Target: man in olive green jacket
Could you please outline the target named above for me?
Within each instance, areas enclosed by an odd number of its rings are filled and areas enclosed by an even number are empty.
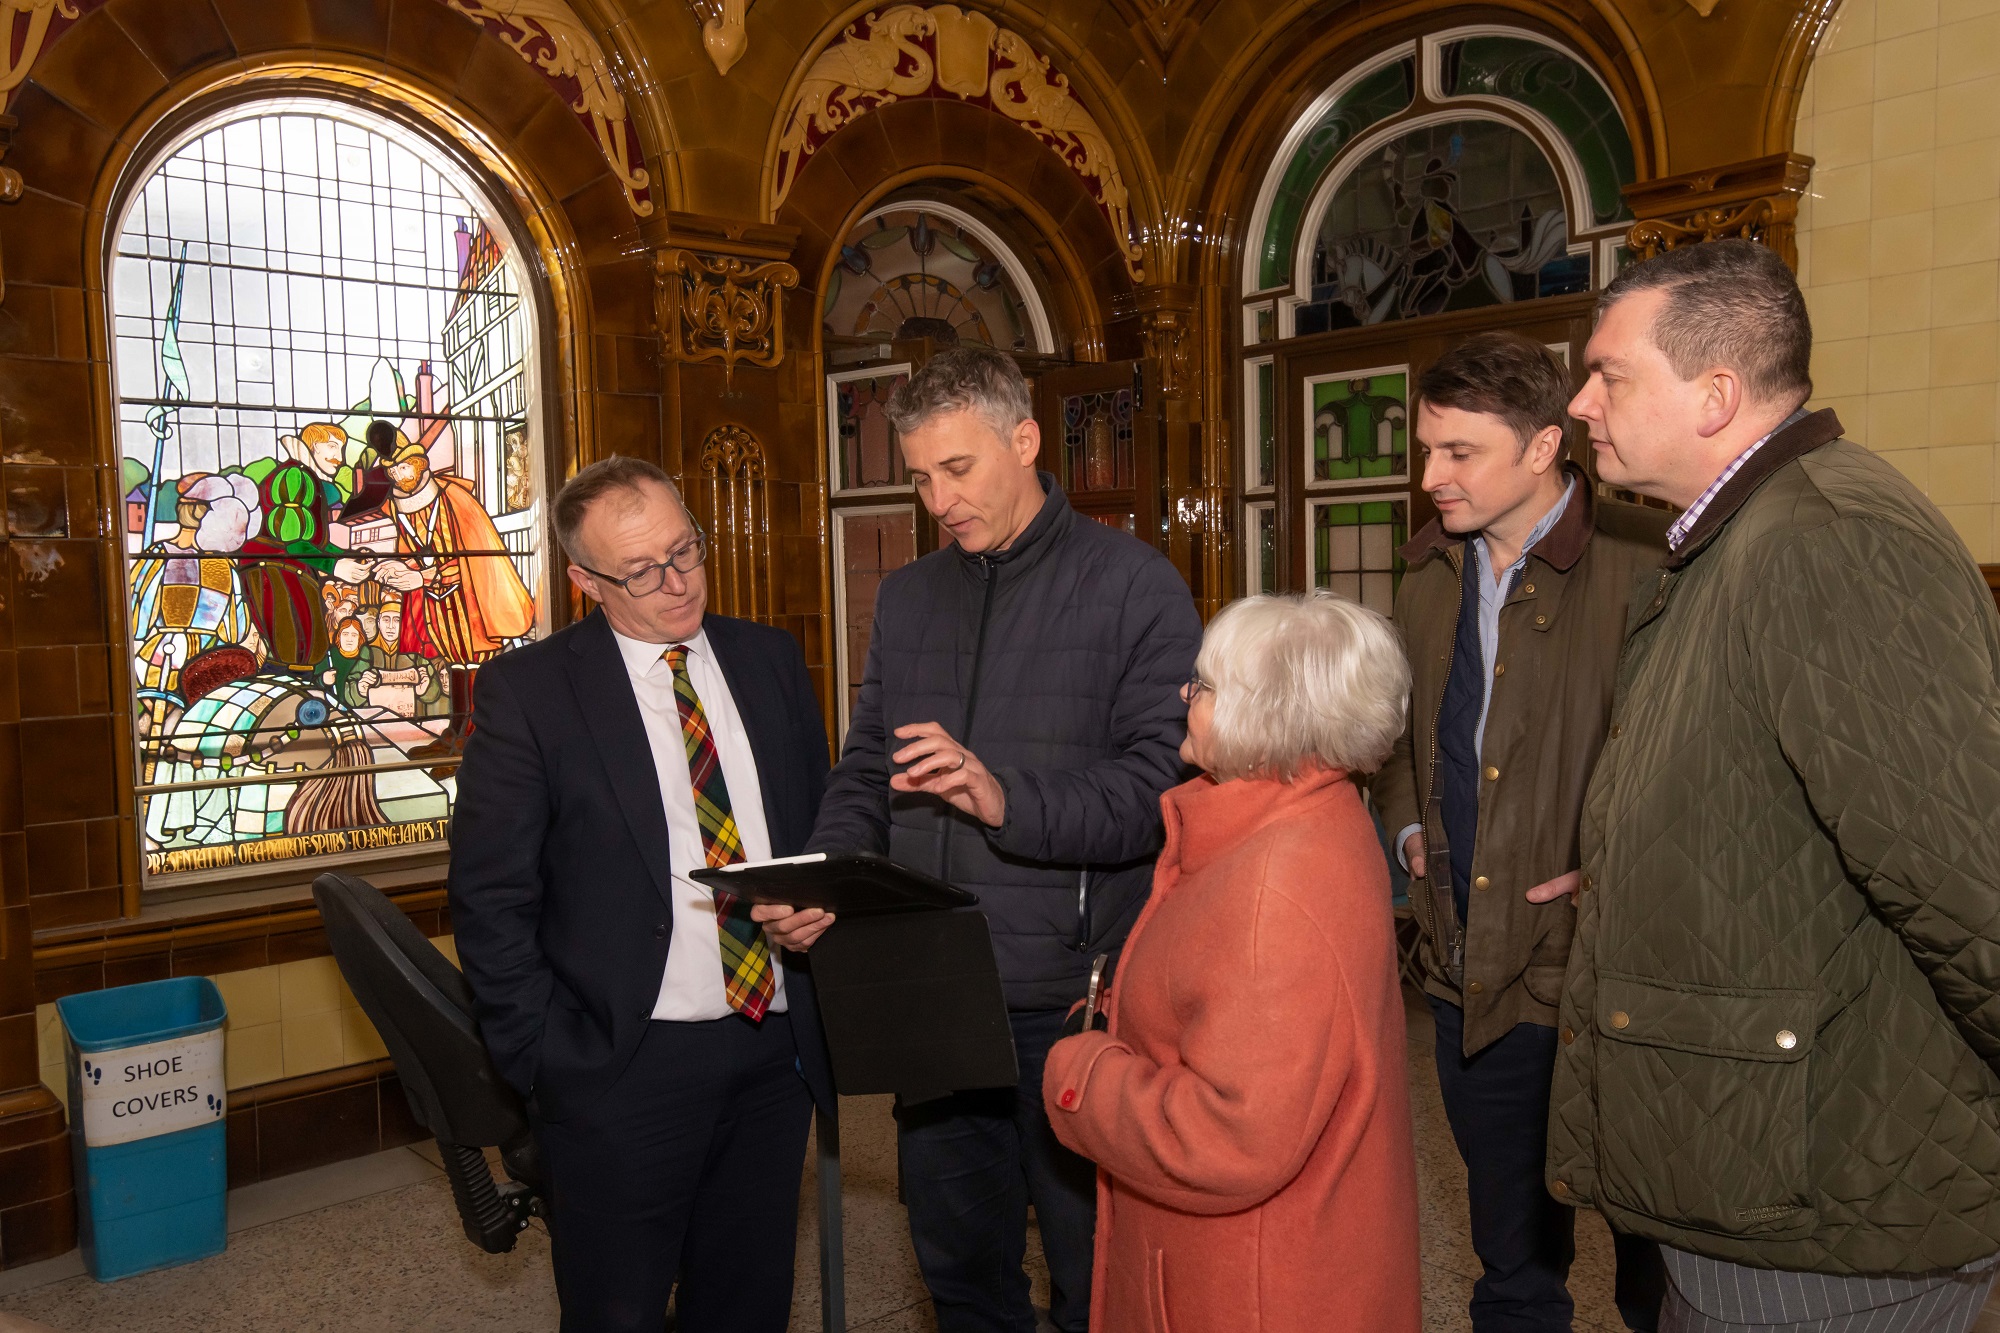
[[[1549,1198],[1543,1183],[1550,1082],[1556,1051],[1556,1008],[1575,916],[1569,896],[1577,882],[1579,813],[1588,776],[1603,742],[1631,586],[1664,559],[1667,513],[1599,499],[1581,469],[1563,461],[1569,374],[1545,346],[1516,333],[1492,333],[1466,338],[1424,369],[1417,382],[1416,433],[1423,452],[1423,485],[1441,513],[1401,551],[1408,564],[1394,611],[1414,669],[1408,725],[1370,791],[1412,878],[1421,975],[1436,1022],[1435,1058],[1445,1109],[1467,1170],[1471,1239],[1483,1267],[1469,1303],[1474,1333],[1567,1332],[1574,1316],[1566,1279],[1573,1256],[1573,1213]],[[1621,1236],[1616,1296],[1629,1328],[1654,1329],[1663,1285],[1656,1246]]]
[[[1562,1041],[1552,1098],[1547,1184],[1559,1199],[1600,1208],[1617,1227],[1661,1241],[1671,1282],[1662,1329],[1961,1330],[1977,1316],[2000,1248],[2000,895],[2000,619],[1976,566],[1942,515],[1885,460],[1844,439],[1831,411],[1805,414],[1811,332],[1798,286],[1773,251],[1735,241],[1690,245],[1628,270],[1605,292],[1573,414],[1588,422],[1604,479],[1683,506],[1666,568],[1635,596],[1610,730],[1585,802],[1579,921],[1561,1006]]]

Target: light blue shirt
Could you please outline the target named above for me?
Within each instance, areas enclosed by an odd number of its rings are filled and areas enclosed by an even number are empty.
[[[1483,758],[1483,739],[1491,702],[1495,667],[1499,654],[1499,615],[1523,570],[1530,550],[1559,522],[1572,497],[1577,479],[1569,477],[1561,497],[1527,534],[1518,557],[1497,580],[1494,576],[1488,544],[1482,532],[1468,542],[1477,565],[1480,602],[1477,612],[1483,674],[1482,704],[1475,736],[1475,749]],[[1411,834],[1421,831],[1422,825],[1414,822],[1399,832],[1393,842],[1398,860],[1408,869],[1404,848]]]

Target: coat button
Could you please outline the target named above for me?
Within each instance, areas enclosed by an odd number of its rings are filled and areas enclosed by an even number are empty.
[[[1504,663],[1495,665],[1494,674],[1496,677],[1503,676],[1505,671],[1505,665]]]
[[[1797,1037],[1791,1030],[1780,1030],[1776,1035],[1776,1043],[1779,1048],[1787,1051],[1797,1048]]]
[[[1616,1029],[1622,1030],[1629,1027],[1631,1020],[1629,1014],[1624,1011],[1615,1011],[1610,1018],[1611,1025]]]
[[[1526,594],[1533,594],[1535,591],[1535,585],[1532,583],[1526,583],[1523,588],[1523,592]]]
[[[669,931],[668,925],[660,924],[655,926],[654,935],[655,939],[663,939],[667,938]]]
[[[1076,1094],[1074,1089],[1066,1089],[1060,1094],[1059,1103],[1064,1108],[1072,1108],[1076,1102]]]
[[[1611,739],[1618,739],[1622,734],[1622,724],[1614,724],[1609,728],[1608,737]]]
[[[1561,1040],[1565,1046],[1573,1043],[1575,1039],[1574,1029],[1566,1026],[1561,1029]]]
[[[1536,625],[1541,626],[1546,625],[1548,620],[1547,615],[1537,615],[1535,618]]]
[[[1474,995],[1482,993],[1483,987],[1481,983],[1475,980],[1468,983],[1466,988],[1468,993]]]
[[[1587,873],[1581,876],[1579,884],[1579,893],[1588,893],[1594,885],[1592,879]]]
[[[1484,771],[1485,778],[1489,781],[1497,781],[1500,775],[1499,769],[1494,766],[1488,766]]]
[[[1477,890],[1484,891],[1490,887],[1490,882],[1488,877],[1482,875],[1476,877],[1473,881],[1473,887]]]
[[[1551,1182],[1550,1189],[1557,1198],[1567,1198],[1570,1192],[1567,1183],[1560,1179]]]

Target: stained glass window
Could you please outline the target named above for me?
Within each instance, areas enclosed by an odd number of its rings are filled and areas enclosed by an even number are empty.
[[[1046,320],[1018,261],[977,223],[942,205],[892,207],[863,222],[844,242],[823,299],[824,332],[835,337],[889,339],[929,338],[944,345],[970,343],[1017,351],[1051,351]]]
[[[1246,487],[1258,490],[1269,488],[1275,483],[1277,456],[1277,441],[1275,417],[1275,368],[1270,358],[1251,363],[1247,397],[1247,441],[1249,452]]]
[[[907,365],[838,373],[828,378],[828,409],[837,495],[881,488],[900,488],[909,485],[901,448],[885,409],[893,393],[909,378]]]
[[[1277,561],[1278,553],[1275,504],[1269,501],[1245,505],[1246,592],[1250,594],[1272,593],[1277,589]]]
[[[111,275],[143,859],[149,883],[160,886],[232,867],[438,843],[445,837],[477,666],[541,630],[543,471],[535,415],[531,319],[521,261],[474,185],[417,135],[342,106],[293,100],[231,113],[173,148],[128,203]]]
[[[1424,126],[1389,142],[1368,163],[1357,165],[1335,192],[1323,219],[1314,254],[1310,298],[1295,313],[1295,330],[1303,334],[1590,290],[1590,253],[1569,254],[1569,228],[1560,187],[1546,156],[1525,133],[1493,120],[1462,120]]]
[[[877,594],[883,577],[916,559],[916,515],[913,505],[834,510],[837,567],[845,573],[837,588],[841,629],[839,668],[845,687],[841,701],[841,725],[843,732],[858,697],[865,668]]]
[[[1133,484],[1134,446],[1133,393],[1129,389],[1069,395],[1062,398],[1064,488],[1072,494],[1132,488]]]
[[[1404,564],[1396,553],[1407,539],[1407,499],[1401,494],[1314,503],[1311,508],[1313,586],[1336,591],[1386,615],[1391,615]]]
[[[1308,483],[1374,482],[1407,475],[1408,448],[1407,369],[1397,368],[1309,378],[1305,384],[1310,427]]]

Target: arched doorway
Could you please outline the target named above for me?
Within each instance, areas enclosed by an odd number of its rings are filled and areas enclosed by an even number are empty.
[[[1265,172],[1253,203],[1239,278],[1242,348],[1237,500],[1245,591],[1334,588],[1387,614],[1402,572],[1397,547],[1432,515],[1409,434],[1413,376],[1455,339],[1484,328],[1515,328],[1547,344],[1573,366],[1580,357],[1595,292],[1615,275],[1630,218],[1620,192],[1636,173],[1631,140],[1610,90],[1582,58],[1546,34],[1479,24],[1447,29],[1392,46],[1347,70],[1295,119]]]

